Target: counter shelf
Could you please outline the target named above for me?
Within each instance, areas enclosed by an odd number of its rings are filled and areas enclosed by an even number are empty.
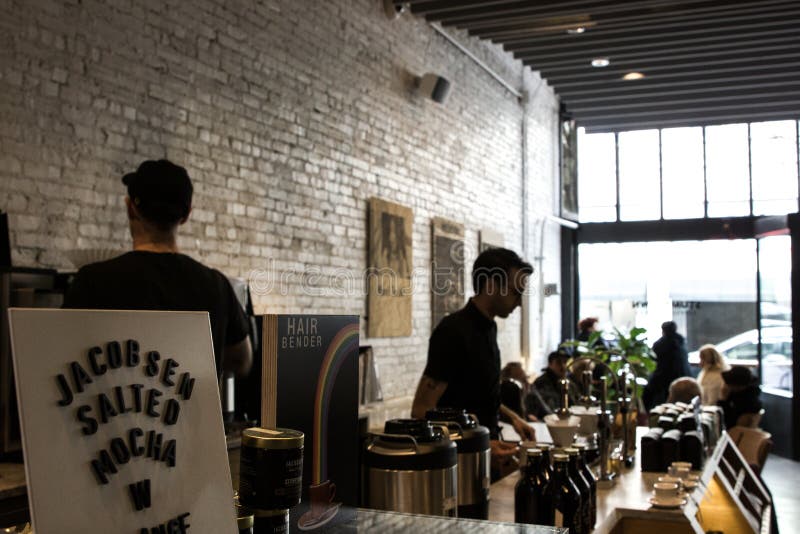
[[[687,496],[687,504],[678,509],[656,509],[647,502],[652,495],[653,484],[665,473],[641,472],[641,447],[637,447],[635,462],[630,469],[621,464],[612,486],[597,486],[597,523],[594,534],[623,534],[647,531],[655,526],[660,534],[703,534],[708,531],[769,534],[772,503],[769,493],[760,480],[753,472],[727,433],[723,433],[701,474],[701,484]],[[511,522],[514,518],[514,488],[521,475],[517,471],[491,485],[489,516],[490,521]],[[546,442],[549,435],[541,429],[542,423],[532,423],[539,439]],[[638,443],[649,428],[638,426],[636,439]],[[517,435],[505,427],[502,433],[507,440]]]

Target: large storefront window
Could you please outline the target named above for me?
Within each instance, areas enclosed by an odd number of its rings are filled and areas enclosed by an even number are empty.
[[[579,218],[583,222],[607,222],[616,220],[616,157],[615,134],[597,134],[587,135],[581,127],[578,132],[578,145],[579,149],[578,168],[578,185]]]
[[[773,122],[753,123],[750,130],[751,142],[754,214],[759,215],[788,214],[797,210],[798,183],[797,168],[797,124],[794,120]]]
[[[587,134],[582,128],[578,128],[578,189],[579,217],[581,222],[639,221],[647,220],[789,214],[798,211],[798,121],[791,120],[698,127]]]
[[[662,169],[663,191],[663,215],[665,219],[678,219],[699,218],[704,216],[704,173],[703,132],[701,127],[693,128],[674,128],[662,130]]]
[[[659,134],[658,130],[644,130],[640,131],[623,132],[619,134],[619,172],[620,194],[619,199],[621,220],[651,220],[660,218],[660,192]]]
[[[628,330],[634,326],[647,328],[648,342],[652,344],[660,335],[660,324],[671,319],[677,323],[679,332],[685,336],[692,363],[698,363],[697,350],[705,343],[715,343],[733,364],[749,365],[757,372],[757,356],[750,349],[758,340],[756,305],[756,240],[720,240],[697,242],[686,241],[674,242],[582,244],[579,249],[580,317],[597,316],[604,331]]]
[[[731,125],[713,126],[706,128],[706,168],[708,200],[708,216],[713,217],[745,216],[750,214],[749,199],[750,195],[749,174],[748,124],[733,124]]]

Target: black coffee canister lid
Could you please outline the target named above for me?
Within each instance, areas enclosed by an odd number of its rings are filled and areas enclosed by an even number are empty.
[[[430,470],[450,468],[457,466],[457,445],[447,437],[444,432],[427,421],[419,419],[394,419],[386,422],[383,434],[374,435],[372,440],[367,444],[363,460],[366,467],[370,468],[396,470]]]
[[[434,423],[446,423],[451,433],[451,439],[456,442],[459,454],[477,453],[489,450],[490,446],[490,434],[487,428],[479,425],[476,418],[469,415],[464,409],[446,408],[430,409],[426,414],[426,419]]]
[[[404,436],[411,436],[418,442],[433,442],[440,441],[444,436],[440,430],[434,428],[429,421],[421,419],[394,419],[386,421],[384,428],[384,434]]]
[[[461,410],[453,408],[440,407],[427,411],[425,418],[429,421],[446,422],[452,422],[456,423],[465,429],[469,429],[477,427],[477,423],[475,419],[470,417],[465,410]]]
[[[302,448],[304,444],[304,435],[302,432],[290,429],[279,428],[271,429],[256,427],[242,430],[242,445],[245,446],[263,449],[293,449]]]

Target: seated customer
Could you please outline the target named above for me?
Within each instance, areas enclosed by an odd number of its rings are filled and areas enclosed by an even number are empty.
[[[530,391],[525,400],[525,407],[528,415],[540,419],[562,407],[562,398],[560,381],[567,377],[567,364],[569,357],[565,352],[555,351],[548,355],[548,367],[544,368],[542,373],[533,383]],[[570,406],[574,403],[576,397],[575,384],[570,381],[569,398]]]
[[[501,384],[500,388],[501,404],[508,408],[524,419],[525,418],[524,399],[527,394],[529,387],[528,378],[520,361],[510,362],[503,367],[500,374]],[[500,419],[505,422],[512,423],[511,418],[504,413],[500,413]]]
[[[746,366],[733,366],[731,369],[722,373],[724,384],[721,390],[721,399],[717,404],[723,408],[726,428],[731,428],[736,425],[739,417],[745,414],[757,414],[763,406],[759,398],[760,390],[757,379]]]
[[[669,403],[681,402],[689,404],[694,397],[701,397],[702,393],[700,385],[694,378],[688,377],[682,377],[677,379],[676,379],[670,384],[668,398]]]
[[[715,406],[720,399],[721,389],[724,383],[721,372],[726,371],[730,368],[714,345],[710,344],[706,344],[700,348],[699,353],[700,364],[702,368],[697,379],[701,386],[702,392],[702,405]]]

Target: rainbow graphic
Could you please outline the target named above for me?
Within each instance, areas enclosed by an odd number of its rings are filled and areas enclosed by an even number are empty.
[[[359,326],[357,322],[341,329],[332,340],[324,357],[319,374],[314,407],[314,432],[312,454],[312,485],[318,485],[327,479],[327,449],[328,411],[332,392],[336,378],[343,363],[348,356],[357,354],[359,339]]]

